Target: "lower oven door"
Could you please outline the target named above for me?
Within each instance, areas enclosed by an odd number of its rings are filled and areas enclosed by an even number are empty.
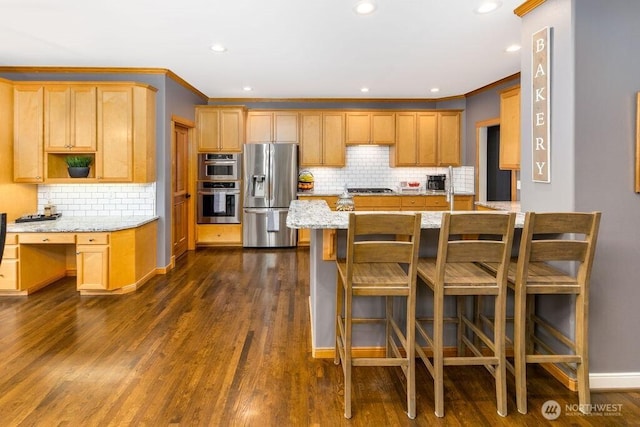
[[[200,224],[225,223],[226,224],[240,224],[240,191],[225,191],[214,190],[210,191],[198,191],[198,209],[197,222]]]

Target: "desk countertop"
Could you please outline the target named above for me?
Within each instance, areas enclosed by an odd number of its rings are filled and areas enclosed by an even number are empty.
[[[157,220],[158,216],[128,216],[124,217],[106,216],[74,217],[68,217],[62,216],[55,220],[20,223],[8,223],[6,232],[14,233],[75,232],[109,232],[139,227],[147,223]]]

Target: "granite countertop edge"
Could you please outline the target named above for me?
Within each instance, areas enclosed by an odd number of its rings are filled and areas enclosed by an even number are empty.
[[[76,232],[108,232],[136,228],[159,219],[159,216],[97,216],[75,217],[67,217],[63,216],[55,220],[20,223],[11,223],[7,224],[7,232],[12,233],[42,233],[49,232],[53,233]]]
[[[295,200],[291,202],[286,222],[287,227],[297,229],[348,229],[348,217],[351,212],[345,211],[332,211],[324,200],[313,200],[307,201],[299,200]],[[419,211],[422,215],[421,229],[440,229],[442,215],[444,211]],[[516,227],[521,228],[524,222],[524,214],[517,212],[516,221]],[[455,211],[458,212],[469,212],[487,214],[492,212],[486,211]],[[407,214],[413,213],[413,211],[402,211],[402,213]],[[401,213],[398,211],[387,211],[391,213]],[[377,214],[385,211],[376,211]],[[364,211],[355,211],[358,212],[366,212]]]
[[[481,206],[496,210],[502,211],[521,212],[521,207],[519,201],[476,201],[475,205]]]
[[[445,191],[423,191],[406,191],[404,192],[396,191],[389,193],[355,193],[348,193],[353,196],[383,196],[381,197],[389,196],[447,196]],[[321,197],[328,196],[339,196],[343,194],[343,191],[333,191],[327,190],[325,191],[301,191],[297,192],[297,196],[317,196]],[[473,192],[456,192],[455,195],[464,196],[472,196],[476,194]]]

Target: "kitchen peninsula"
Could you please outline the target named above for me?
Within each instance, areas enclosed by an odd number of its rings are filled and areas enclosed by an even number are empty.
[[[310,306],[313,358],[330,358],[334,356],[335,333],[334,317],[335,311],[336,272],[335,261],[326,255],[333,250],[327,246],[335,247],[339,257],[343,257],[346,244],[346,234],[349,212],[332,211],[324,200],[312,200],[308,201],[296,200],[291,203],[287,223],[287,227],[299,229],[311,229],[310,254]],[[420,256],[435,256],[441,219],[443,211],[422,211],[422,228]],[[353,345],[368,348],[382,347],[384,343],[384,334],[375,330],[373,325],[366,325],[370,330],[358,336],[363,338]],[[375,307],[365,307],[376,312],[370,314],[381,317],[385,306],[381,300]],[[524,222],[524,214],[518,213],[516,219],[516,227],[521,228]],[[420,314],[420,302],[422,297],[419,292],[417,313]],[[337,230],[335,234],[325,232],[330,230]],[[412,211],[405,211],[402,213],[412,213]],[[424,308],[430,304],[422,304]],[[358,305],[358,309],[366,308]],[[334,238],[336,241],[326,241]]]
[[[77,288],[81,295],[108,294],[119,294],[133,291],[155,275],[156,261],[157,216],[141,216],[119,217],[98,216],[94,217],[63,217],[53,220],[25,223],[12,223],[8,225],[4,257],[0,270],[0,295],[27,295],[50,284],[63,277],[71,275],[77,275]]]

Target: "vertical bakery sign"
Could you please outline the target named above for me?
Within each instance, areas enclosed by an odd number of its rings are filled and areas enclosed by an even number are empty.
[[[533,34],[532,39],[532,135],[532,178],[534,182],[550,183],[550,79],[550,28],[546,27]]]

